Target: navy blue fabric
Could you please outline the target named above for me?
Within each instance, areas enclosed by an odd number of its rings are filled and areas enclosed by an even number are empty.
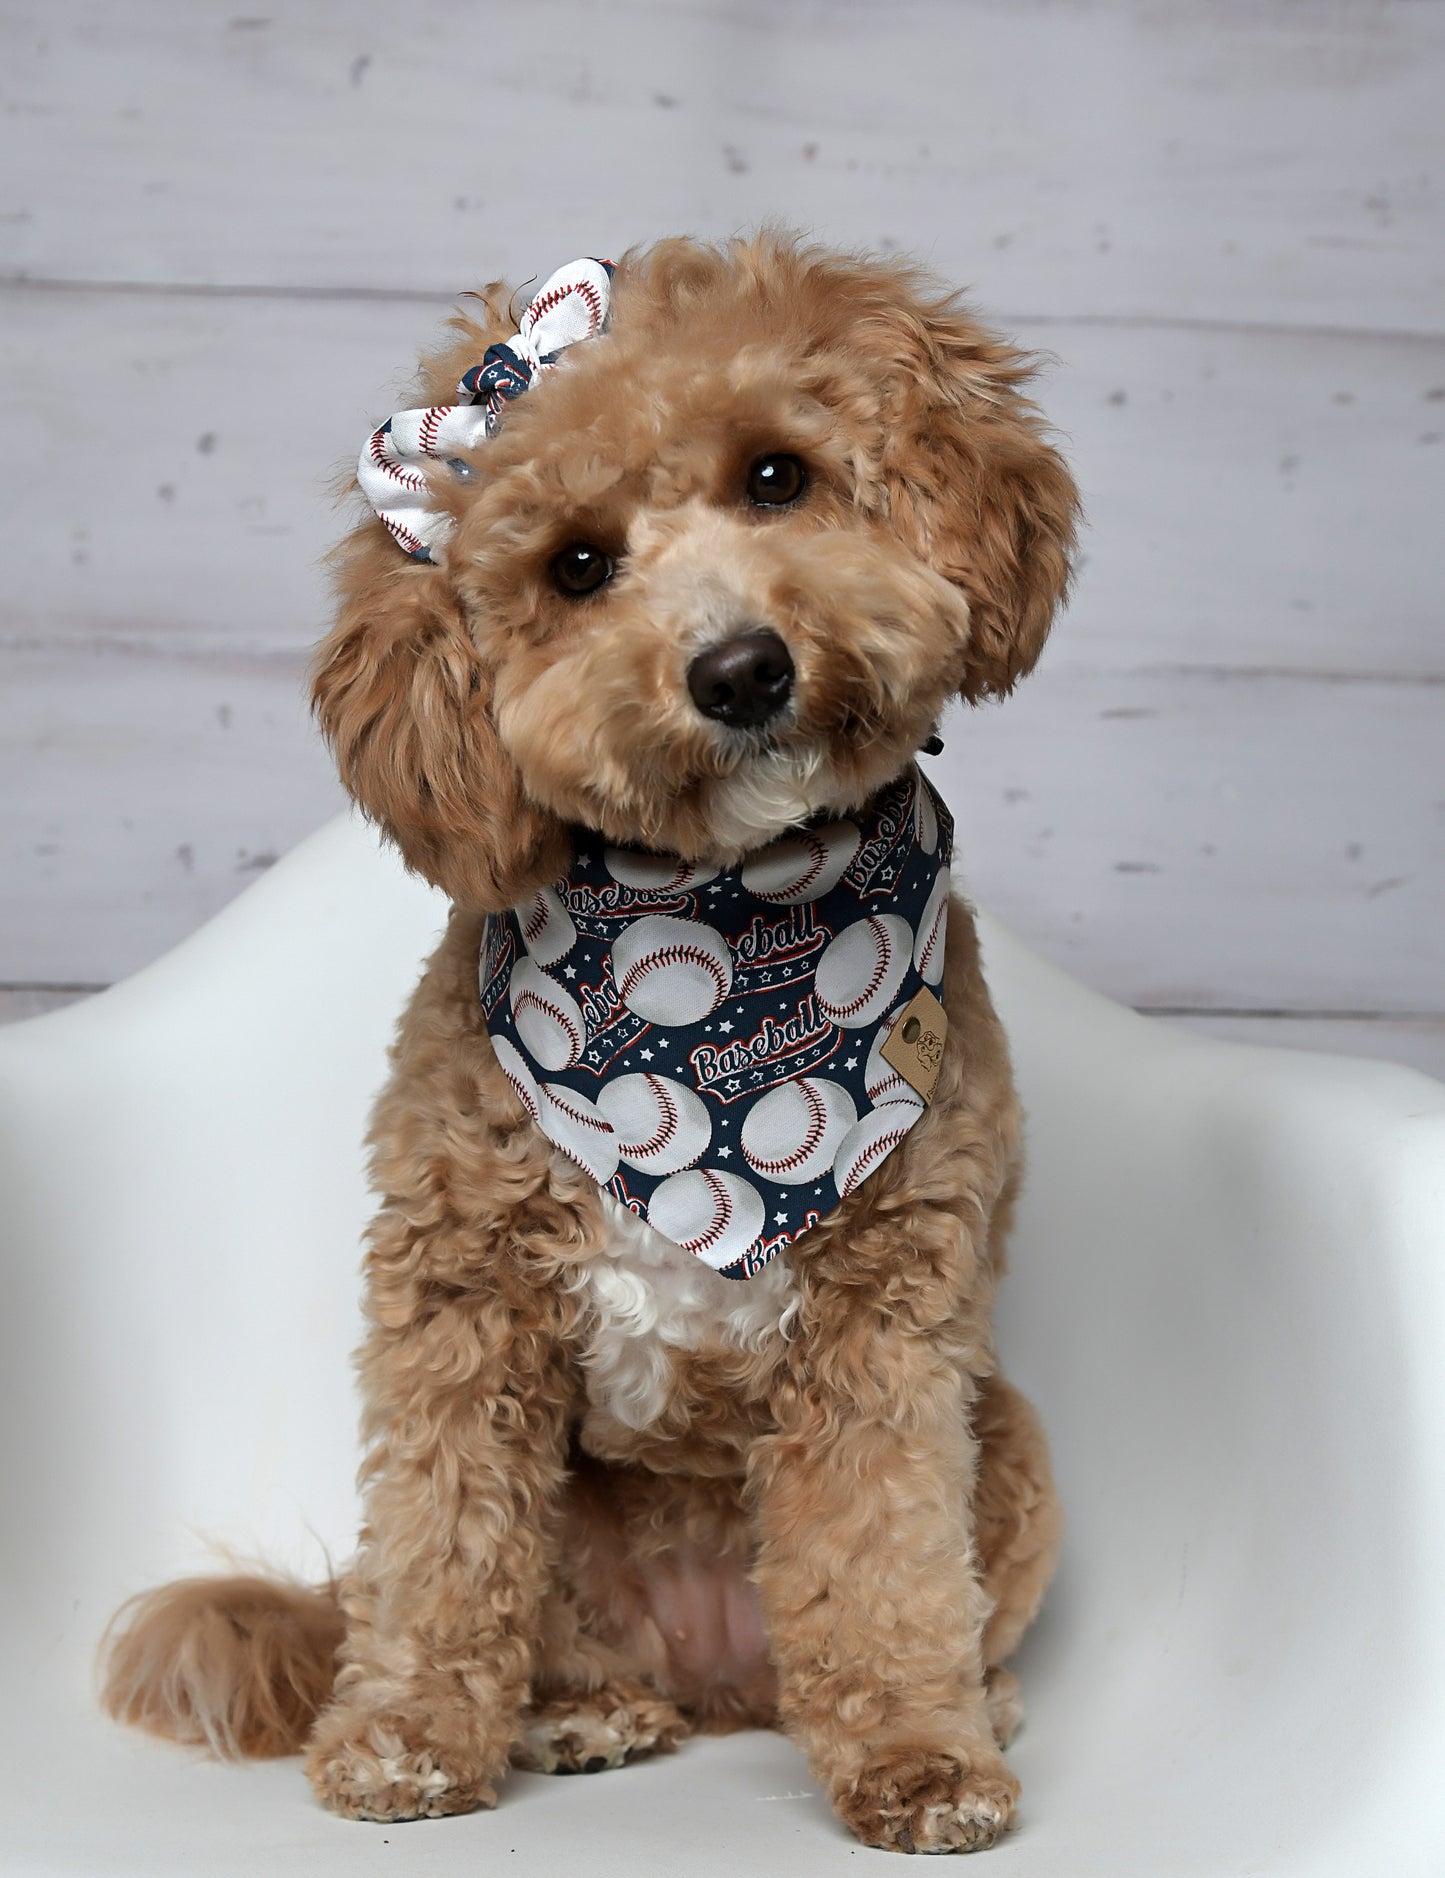
[[[499,1061],[543,1130],[620,1201],[732,1278],[748,1278],[838,1205],[850,1182],[866,1177],[923,1111],[918,1099],[878,1057],[877,1044],[925,981],[940,996],[952,819],[915,765],[855,817],[799,831],[722,873],[579,835],[569,872],[531,902],[488,920],[480,966],[480,996]],[[759,1103],[789,1082],[801,1087],[759,1111]]]

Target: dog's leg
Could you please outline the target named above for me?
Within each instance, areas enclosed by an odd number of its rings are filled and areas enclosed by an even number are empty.
[[[307,1771],[322,1802],[348,1817],[390,1820],[457,1813],[492,1804],[526,1698],[545,1572],[546,1526],[562,1478],[568,1383],[545,1295],[505,1299],[411,1275],[419,1264],[437,1270],[439,1233],[433,1225],[424,1244],[397,1209],[384,1214],[372,1250],[372,1332],[361,1362],[369,1409],[366,1516],[357,1563],[342,1586],[347,1628],[332,1706],[320,1716],[307,1751]]]
[[[607,1491],[611,1471],[575,1453],[560,1506],[555,1560],[543,1608],[532,1680],[533,1701],[524,1713],[512,1754],[513,1765],[533,1771],[562,1774],[599,1772],[673,1748],[693,1731],[666,1689],[666,1656],[631,1564],[619,1509]]]
[[[1010,1658],[1037,1613],[1057,1562],[1063,1521],[1042,1424],[1030,1401],[1001,1376],[995,1375],[982,1382],[971,1420],[979,1446],[978,1478],[973,1498],[977,1545],[984,1585],[992,1607],[983,1641],[984,1660],[992,1671]]]
[[[842,1819],[864,1843],[904,1851],[964,1851],[988,1846],[1010,1823],[1019,1787],[997,1747],[985,1693],[982,1639],[990,1605],[974,1564],[970,1497],[975,1459],[964,1376],[937,1347],[898,1326],[895,1315],[851,1301],[850,1334],[826,1339],[833,1361],[814,1366],[778,1399],[780,1433],[757,1444],[754,1469],[761,1548],[757,1574],[780,1680],[780,1715],[787,1732],[804,1748]]]

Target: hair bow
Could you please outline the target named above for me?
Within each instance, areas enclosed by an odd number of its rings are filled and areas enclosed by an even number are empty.
[[[371,433],[359,456],[357,474],[360,487],[380,519],[405,551],[419,561],[440,563],[452,517],[431,505],[428,469],[432,462],[446,463],[455,474],[470,475],[470,467],[458,454],[474,449],[496,432],[505,403],[521,395],[539,374],[553,367],[567,348],[604,330],[610,310],[612,263],[588,258],[572,262],[551,275],[523,313],[518,332],[508,341],[489,346],[480,363],[466,371],[458,384],[458,403],[400,411]]]

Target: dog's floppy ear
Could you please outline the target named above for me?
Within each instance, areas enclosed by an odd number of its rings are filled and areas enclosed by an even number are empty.
[[[1068,586],[1078,507],[1077,487],[1063,459],[1047,440],[1041,418],[1022,390],[1033,370],[1028,358],[989,335],[952,298],[895,306],[892,362],[904,370],[894,381],[884,467],[894,524],[935,569],[963,590],[969,601],[972,626],[959,689],[969,702],[1005,694],[1034,667]]]
[[[490,911],[513,905],[535,886],[557,877],[566,865],[565,833],[554,817],[529,802],[515,767],[501,746],[490,719],[490,677],[474,647],[444,569],[417,563],[405,555],[373,517],[356,529],[334,556],[340,606],[337,623],[319,649],[313,677],[312,704],[349,793],[397,846],[408,866],[466,905]]]

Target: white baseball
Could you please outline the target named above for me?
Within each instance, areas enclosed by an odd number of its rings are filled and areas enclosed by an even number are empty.
[[[581,1010],[568,993],[554,983],[531,958],[521,958],[515,965],[510,976],[509,995],[513,1023],[529,1051],[545,1069],[557,1071],[571,1067],[578,1059],[585,1044],[585,1028]]]
[[[849,1028],[863,1027],[885,1012],[908,969],[913,935],[908,923],[895,914],[873,914],[848,926],[829,943],[819,961],[814,979],[818,1010],[831,1022]]]
[[[800,1184],[820,1178],[831,1166],[841,1140],[857,1121],[856,1106],[844,1086],[824,1078],[801,1077],[775,1087],[748,1111],[741,1130],[740,1143],[744,1157],[754,1171],[782,1185]]]
[[[745,889],[773,903],[795,904],[816,900],[836,886],[862,842],[859,830],[851,821],[839,821],[811,830],[806,830],[771,844],[742,868],[741,878]]]
[[[865,1065],[865,1087],[870,1101],[875,1104],[896,1100],[917,1100],[916,1094],[907,1082],[883,1055],[883,1047],[897,1023],[905,1006],[890,1014],[874,1037]]]
[[[521,1103],[533,1121],[540,1124],[541,1114],[538,1087],[527,1063],[508,1038],[503,1035],[490,1038],[494,1056]]]
[[[930,792],[921,774],[915,776],[915,830],[919,844],[928,855],[936,851],[938,840],[938,823]]]
[[[885,1102],[867,1112],[845,1136],[838,1148],[833,1167],[833,1176],[840,1198],[846,1198],[879,1166],[923,1112],[923,1104],[916,1097],[910,1101],[896,1100]]]
[[[536,891],[527,902],[520,904],[515,911],[527,955],[545,968],[558,962],[571,950],[577,939],[576,928],[555,887],[547,886]]]
[[[702,923],[661,915],[648,915],[627,926],[612,946],[611,963],[618,996],[629,1009],[650,1022],[666,1025],[683,1025],[699,1021],[715,1009],[731,988],[733,972],[731,955],[725,940],[716,930]]]
[[[718,1270],[742,1256],[761,1235],[765,1221],[764,1203],[756,1188],[741,1177],[704,1168],[677,1173],[662,1181],[654,1191],[648,1206],[649,1223],[664,1236]]]
[[[539,1090],[540,1104],[539,1125],[550,1140],[579,1165],[599,1184],[607,1182],[616,1173],[619,1157],[618,1143],[612,1125],[587,1098],[559,1083],[542,1083]]]
[[[661,893],[685,891],[707,883],[716,877],[719,869],[686,861],[679,857],[647,853],[643,851],[609,848],[604,852],[604,861],[609,873],[618,883],[643,893]]]
[[[597,1105],[615,1132],[621,1158],[631,1166],[649,1173],[668,1176],[688,1167],[700,1158],[711,1140],[712,1123],[704,1102],[692,1088],[656,1073],[636,1073],[603,1082]]]
[[[944,970],[948,904],[949,878],[947,869],[941,869],[921,914],[914,949],[914,964],[926,984],[934,986],[940,983]]]

